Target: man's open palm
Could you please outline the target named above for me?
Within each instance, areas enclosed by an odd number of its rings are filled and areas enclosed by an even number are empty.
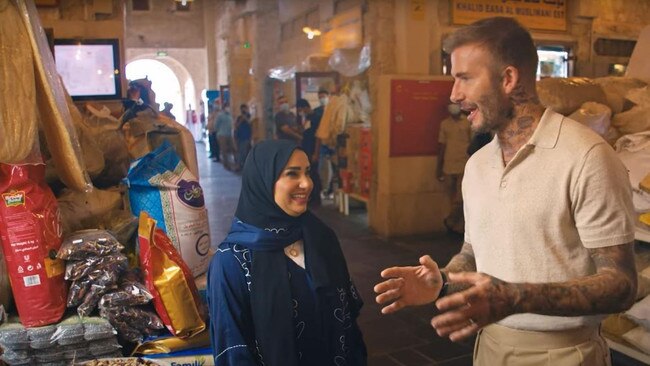
[[[389,279],[374,286],[374,291],[379,294],[376,298],[376,302],[380,304],[390,303],[381,310],[383,314],[393,313],[407,306],[422,305],[430,303],[436,300],[442,287],[442,278],[437,264],[432,260],[430,256],[424,256],[419,259],[421,266],[395,267],[388,268],[381,272],[381,278],[387,278]]]

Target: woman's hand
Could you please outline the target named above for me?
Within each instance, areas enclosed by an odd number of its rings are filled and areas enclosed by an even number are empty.
[[[482,273],[470,272],[448,273],[450,283],[463,283],[469,285],[468,289],[444,297],[436,302],[436,306],[442,313],[432,319],[431,324],[441,337],[449,336],[450,340],[455,341],[461,340],[477,333],[480,328],[505,318],[513,313],[513,304],[510,284],[491,276]]]
[[[383,314],[387,314],[395,312],[407,306],[422,305],[430,303],[436,300],[442,288],[442,278],[437,264],[435,263],[429,255],[419,258],[420,266],[398,267],[391,267],[381,272],[381,276],[389,279],[376,285],[373,290],[379,294],[376,298],[376,302],[380,304],[391,303],[381,309]]]

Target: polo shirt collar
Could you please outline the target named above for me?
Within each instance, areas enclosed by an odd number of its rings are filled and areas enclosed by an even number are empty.
[[[541,118],[537,128],[528,142],[527,145],[533,145],[537,147],[549,149],[553,149],[557,144],[559,137],[562,121],[564,116],[547,108]]]
[[[559,138],[560,130],[564,116],[547,108],[543,114],[535,131],[525,146],[534,146],[542,148],[551,149],[555,148],[556,145]],[[492,141],[488,144],[493,151],[492,166],[494,167],[503,166],[503,159],[500,144],[497,136],[495,135]]]

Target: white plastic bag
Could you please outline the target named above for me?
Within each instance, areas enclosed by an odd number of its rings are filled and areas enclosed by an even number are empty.
[[[579,122],[589,127],[604,138],[607,134],[611,123],[611,109],[606,105],[594,102],[587,102],[582,104],[580,108],[569,116],[569,118]]]

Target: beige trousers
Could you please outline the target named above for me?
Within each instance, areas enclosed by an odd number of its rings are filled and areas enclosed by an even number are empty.
[[[473,362],[475,366],[498,366],[503,365],[534,366],[611,366],[609,349],[598,328],[580,328],[571,330],[547,332],[523,331],[494,324],[484,328],[480,331],[475,344]]]

